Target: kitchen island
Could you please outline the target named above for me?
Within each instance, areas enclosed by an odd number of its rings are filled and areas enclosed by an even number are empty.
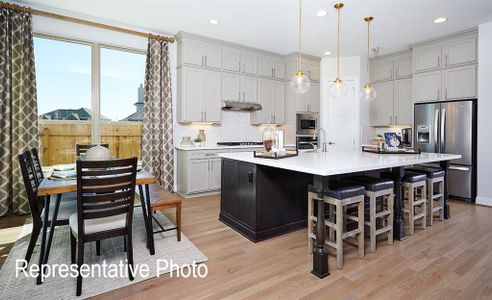
[[[333,151],[314,153],[301,153],[297,156],[278,160],[261,158],[255,158],[252,153],[227,153],[219,154],[222,159],[221,202],[220,220],[251,240],[256,242],[303,227],[307,226],[307,211],[308,185],[312,184],[321,198],[328,185],[330,177],[352,173],[388,169],[396,174],[395,187],[395,202],[394,235],[397,240],[405,239],[401,187],[401,180],[405,166],[439,162],[443,170],[447,171],[450,160],[459,159],[461,155],[431,153],[413,154],[376,154],[363,152],[359,150],[333,150]],[[324,249],[325,234],[323,201],[318,201],[318,224],[315,244],[313,252],[313,274],[321,278],[328,275],[327,253]],[[445,219],[450,217],[447,190],[447,178],[445,178]]]

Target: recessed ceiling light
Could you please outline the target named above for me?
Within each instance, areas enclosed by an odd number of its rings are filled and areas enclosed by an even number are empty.
[[[445,22],[448,20],[447,17],[440,17],[436,18],[433,22],[433,23],[437,24]]]
[[[323,17],[327,15],[327,11],[323,10],[320,10],[316,12],[316,16],[319,17]]]
[[[213,25],[218,25],[219,23],[220,22],[216,19],[211,19],[210,18],[209,23]]]
[[[326,56],[328,56],[332,54],[332,52],[330,51],[325,51],[324,54]]]

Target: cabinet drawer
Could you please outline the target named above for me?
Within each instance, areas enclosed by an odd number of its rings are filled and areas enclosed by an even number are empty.
[[[190,156],[190,159],[195,160],[202,159],[217,158],[218,156],[218,152],[214,150],[207,151],[205,150],[203,151],[193,151]]]

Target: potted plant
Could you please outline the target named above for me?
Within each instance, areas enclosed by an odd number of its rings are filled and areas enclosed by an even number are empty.
[[[198,147],[202,146],[202,141],[201,139],[197,137],[197,139],[196,137],[193,141],[194,145]]]

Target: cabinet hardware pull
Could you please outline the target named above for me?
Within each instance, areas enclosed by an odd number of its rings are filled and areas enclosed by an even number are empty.
[[[204,121],[206,121],[207,120],[206,115],[206,110],[204,113]]]
[[[241,64],[242,63],[238,62],[239,70],[240,73],[241,71]]]
[[[396,71],[396,76],[394,77],[398,77],[399,75],[399,69],[397,66]]]
[[[207,66],[207,56],[205,56],[205,66]]]
[[[238,91],[238,100],[241,100],[241,93],[242,92]]]
[[[440,56],[438,56],[438,67],[440,67]]]
[[[447,94],[447,88],[445,88],[445,99],[444,97],[445,101],[448,97]]]
[[[271,73],[273,74],[271,75],[273,78],[274,74],[274,70],[273,67]]]
[[[307,110],[309,113],[310,109],[310,104],[307,104]]]
[[[393,70],[390,70],[390,78],[393,78]]]
[[[243,92],[243,101],[245,101],[245,92]]]
[[[253,181],[253,172],[248,172],[248,180],[251,184]]]
[[[395,116],[395,125],[398,125],[397,116]]]
[[[245,64],[243,62],[243,73],[245,73]]]
[[[437,92],[437,98],[439,101],[440,97],[440,89],[438,89]]]
[[[445,64],[447,67],[448,63],[448,56],[446,53],[445,58]]]
[[[202,60],[201,64],[203,67],[204,63],[204,57],[202,54]]]
[[[210,161],[208,161],[208,171],[210,171]]]
[[[392,117],[390,115],[390,125],[392,125]]]

